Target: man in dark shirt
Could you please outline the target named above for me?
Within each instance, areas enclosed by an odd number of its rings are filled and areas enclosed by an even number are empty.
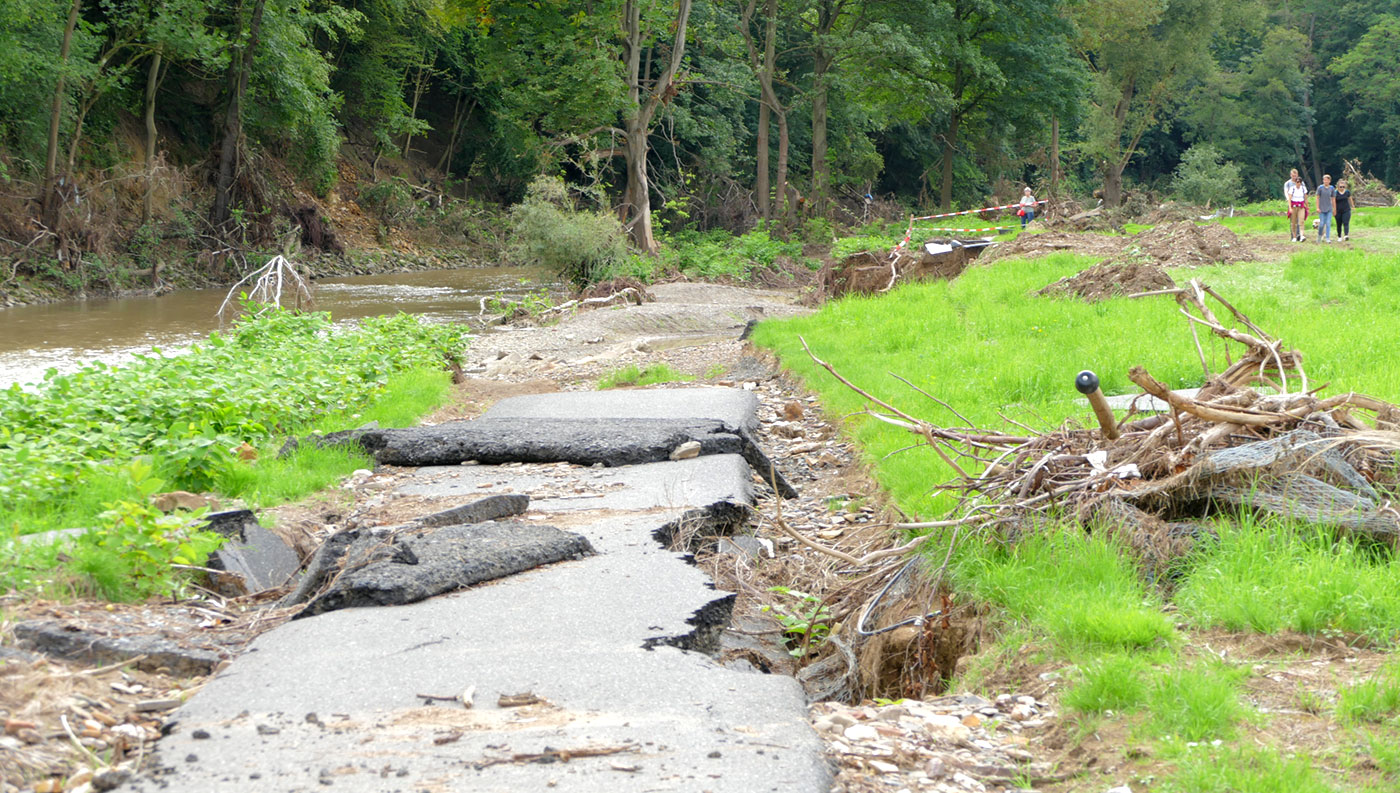
[[[1330,174],[1325,174],[1322,178],[1322,183],[1316,191],[1317,210],[1319,215],[1318,222],[1318,241],[1331,243],[1331,222],[1336,203],[1335,199],[1336,189],[1332,186]]]

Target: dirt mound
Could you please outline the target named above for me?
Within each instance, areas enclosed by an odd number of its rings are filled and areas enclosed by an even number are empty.
[[[1256,260],[1257,256],[1232,230],[1219,225],[1200,225],[1187,220],[1153,227],[1136,234],[1119,253],[1103,263],[1110,264],[1149,263],[1164,267],[1191,267]]]
[[[896,281],[952,279],[961,274],[983,249],[956,247],[946,253],[930,254],[919,245],[910,249],[900,250],[892,266],[888,254],[883,251],[865,251],[853,254],[838,262],[826,264],[817,275],[817,292],[822,299],[831,299],[850,294],[871,294],[887,291]]]
[[[1096,302],[1116,296],[1176,287],[1175,283],[1162,267],[1152,264],[1132,263],[1114,264],[1105,262],[1046,286],[1036,294],[1044,296],[1076,296],[1088,302]]]
[[[1123,248],[1124,238],[1100,234],[1059,231],[1047,231],[1040,233],[1023,233],[1010,241],[998,244],[987,254],[987,259],[996,259],[1016,257],[1029,258],[1064,252],[1095,256],[1110,256],[1118,253]]]

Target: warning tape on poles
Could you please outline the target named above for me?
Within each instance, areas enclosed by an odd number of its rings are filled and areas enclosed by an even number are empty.
[[[925,216],[910,218],[914,221],[928,220],[992,211],[1016,208],[1023,206],[1019,203],[1015,204],[989,207]],[[1047,200],[1040,200],[1035,202],[1036,205],[1047,203]]]
[[[1015,228],[1015,226],[997,226],[993,227],[973,228],[932,227],[920,229],[927,231],[975,232],[980,232],[1006,230]]]

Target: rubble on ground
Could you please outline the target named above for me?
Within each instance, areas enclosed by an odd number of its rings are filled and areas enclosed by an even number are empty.
[[[828,757],[837,769],[832,793],[879,793],[904,790],[931,793],[1014,793],[1031,789],[1022,786],[1064,781],[1051,764],[1037,759],[1035,736],[1057,716],[1049,704],[1027,695],[1000,694],[993,700],[966,693],[927,700],[901,700],[889,704],[849,706],[831,702],[818,703],[811,708],[814,728],[827,740]]]

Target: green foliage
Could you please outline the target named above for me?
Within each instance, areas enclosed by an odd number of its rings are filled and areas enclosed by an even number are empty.
[[[1278,520],[1258,522],[1247,514],[1238,522],[1220,521],[1214,525],[1219,541],[1201,543],[1186,567],[1187,576],[1173,598],[1187,620],[1201,626],[1217,626],[1236,631],[1274,632],[1291,630],[1314,634],[1335,631],[1366,635],[1376,641],[1393,643],[1400,634],[1400,560],[1375,551],[1372,546],[1325,531]]]
[[[20,515],[30,516],[82,493],[93,481],[105,481],[126,461],[149,454],[173,487],[198,490],[214,486],[234,462],[231,450],[245,442],[264,443],[330,414],[354,412],[375,400],[396,373],[458,361],[466,338],[461,327],[422,324],[408,316],[366,318],[352,331],[332,331],[328,315],[269,311],[258,317],[245,317],[226,333],[217,333],[184,355],[164,356],[157,351],[119,369],[96,363],[66,376],[51,372],[34,390],[14,387],[0,392],[0,411],[7,419],[0,431],[0,526],[17,527]],[[47,528],[26,522],[25,532]]]
[[[696,378],[678,371],[666,364],[652,364],[643,369],[634,364],[629,365],[604,376],[598,381],[598,389],[603,390],[628,385],[643,386],[672,382],[687,382]]]
[[[86,576],[100,595],[110,600],[139,600],[154,596],[177,596],[189,577],[188,573],[171,565],[203,565],[208,556],[222,544],[224,538],[218,534],[194,528],[191,524],[201,513],[165,514],[150,505],[147,499],[166,484],[154,476],[149,464],[137,459],[124,467],[136,500],[123,500],[112,503],[98,517],[102,524],[76,537],[73,549],[74,570]]]
[[[803,658],[820,646],[831,631],[832,614],[821,598],[783,586],[774,586],[768,590],[791,600],[791,603],[783,602],[763,606],[761,610],[774,616],[783,627],[783,633],[789,648],[788,653],[796,658]]]
[[[1380,722],[1394,720],[1400,713],[1400,661],[1392,661],[1381,669],[1373,676],[1339,688],[1337,694],[1336,714],[1342,720],[1354,722]]]
[[[1242,189],[1240,168],[1232,162],[1225,161],[1217,148],[1209,144],[1197,144],[1183,154],[1173,178],[1173,187],[1178,196],[1188,202],[1199,205],[1225,206],[1233,204],[1242,194]]]
[[[1284,756],[1269,749],[1197,747],[1188,751],[1179,762],[1177,773],[1170,779],[1165,781],[1162,789],[1171,793],[1340,793],[1351,788],[1338,789],[1329,784],[1314,768],[1313,762],[1306,756]]]
[[[1174,641],[1175,631],[1153,594],[1147,592],[1130,564],[1114,544],[1071,528],[1060,531],[1050,530],[1029,536],[1012,546],[988,544],[966,549],[954,560],[953,572],[958,585],[977,597],[1003,606],[1013,617],[1030,621],[1067,648],[1138,648],[1158,646]]]
[[[1151,714],[1150,727],[1159,735],[1187,741],[1198,741],[1231,737],[1236,723],[1244,714],[1238,695],[1239,679],[1247,673],[1232,669],[1218,663],[1201,663],[1191,666],[1179,666],[1160,671],[1149,685],[1148,703]]]
[[[577,208],[562,178],[540,177],[531,183],[524,200],[511,208],[512,250],[521,260],[554,268],[564,279],[581,286],[605,278],[610,269],[621,263],[627,255],[624,231],[616,216],[609,212]]]
[[[1111,710],[1121,712],[1138,708],[1146,701],[1148,692],[1147,667],[1143,659],[1137,656],[1120,653],[1109,653],[1083,665],[1080,671],[1080,679],[1062,695],[1061,701],[1065,706],[1082,712],[1099,713]]]

